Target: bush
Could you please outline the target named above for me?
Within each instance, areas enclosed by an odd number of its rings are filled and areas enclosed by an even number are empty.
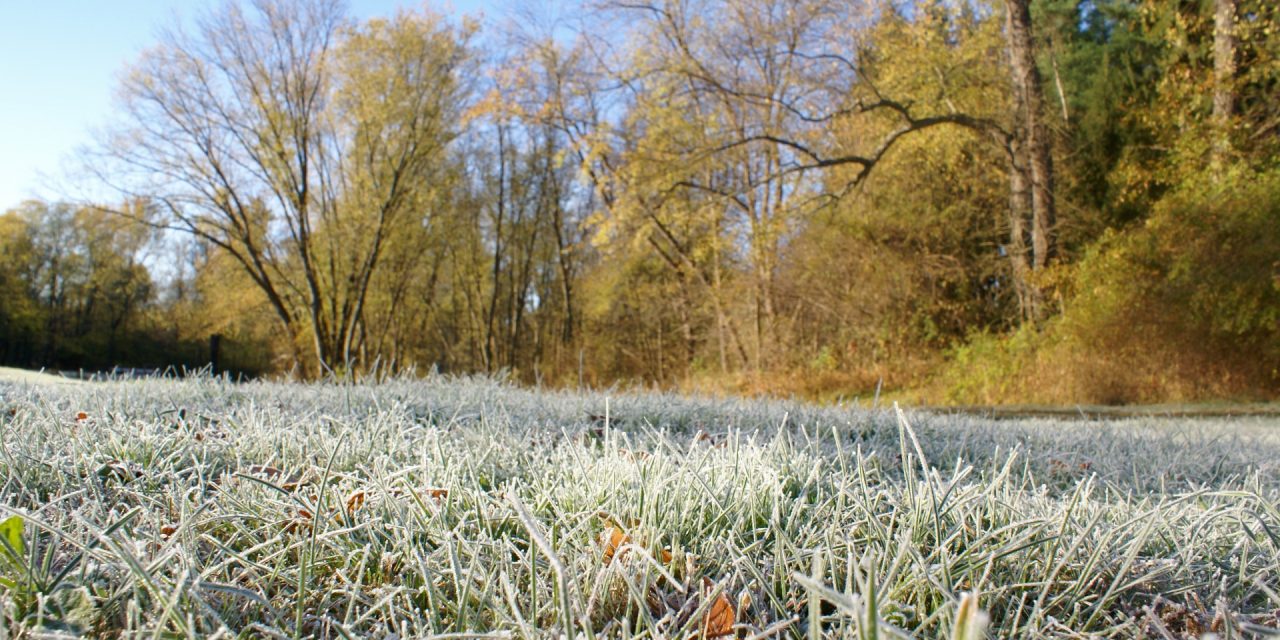
[[[1143,223],[1122,231],[1108,233],[1092,245],[1074,269],[1062,314],[1037,330],[1027,328],[1006,337],[979,336],[953,352],[939,387],[951,402],[1089,402],[1110,403],[1274,398],[1280,391],[1280,221],[1280,169],[1261,172],[1240,171],[1217,179],[1195,178],[1161,200]]]

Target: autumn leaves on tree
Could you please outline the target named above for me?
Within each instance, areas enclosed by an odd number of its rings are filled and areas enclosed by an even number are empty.
[[[1190,373],[1226,352],[1187,353],[1232,341],[1211,319],[1245,309],[1274,313],[1271,266],[1253,262],[1238,275],[1248,294],[1217,298],[1196,315],[1185,311],[1197,287],[1172,286],[1170,278],[1210,279],[1218,259],[1177,266],[1173,257],[1143,253],[1190,230],[1177,223],[1146,241],[1162,203],[1210,210],[1228,201],[1204,190],[1267,184],[1276,151],[1276,10],[1265,2],[1219,0],[1207,7],[1128,0],[868,3],[762,0],[594,3],[576,21],[487,29],[420,10],[359,22],[328,0],[274,0],[225,7],[165,36],[133,65],[122,84],[120,118],[88,163],[130,208],[83,202],[159,230],[184,232],[197,259],[174,287],[214,295],[213,281],[244,293],[243,321],[220,320],[218,331],[277,355],[275,368],[317,376],[435,366],[448,371],[509,371],[528,382],[603,383],[623,380],[812,394],[856,392],[880,385],[959,393],[977,383],[955,368],[972,346],[999,355],[998,369],[1028,395],[1041,357],[1097,370],[1107,357],[1085,335],[1119,335],[1112,352],[1165,353],[1151,367]],[[1159,292],[1183,339],[1113,329],[1136,323]],[[1090,278],[1141,254],[1146,268],[1099,286]],[[1249,325],[1247,340],[1266,345],[1275,330],[1262,321]],[[1236,390],[1274,388],[1275,375],[1250,376]],[[1158,397],[1178,385],[1157,375],[1143,393]],[[1253,228],[1244,212],[1211,214]],[[1254,248],[1271,243],[1271,235],[1254,233]]]

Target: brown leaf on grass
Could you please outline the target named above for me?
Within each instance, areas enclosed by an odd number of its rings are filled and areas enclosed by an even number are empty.
[[[313,514],[307,509],[303,508],[299,508],[295,517],[287,521],[283,524],[282,528],[286,533],[303,532],[309,531],[312,524]]]
[[[600,543],[604,550],[602,561],[603,565],[609,565],[620,548],[630,543],[631,539],[616,522],[605,527],[600,536]]]
[[[450,490],[446,488],[430,487],[423,489],[419,492],[413,488],[395,487],[388,490],[388,495],[399,498],[409,495],[424,495],[434,500],[440,501],[448,497]]]
[[[350,514],[362,508],[366,501],[367,497],[367,493],[363,490],[357,490],[348,496],[345,502],[346,512]]]
[[[714,435],[709,433],[703,429],[699,429],[695,434],[692,440],[691,444],[705,444],[713,448],[725,448],[727,443],[727,436],[722,433]]]
[[[605,526],[599,537],[599,543],[603,550],[602,563],[608,566],[615,556],[625,555],[625,549],[620,555],[619,550],[623,547],[637,542],[626,529],[606,513],[601,512],[596,515],[604,522]],[[663,565],[670,565],[674,557],[670,547],[658,551],[657,557]],[[639,522],[634,520],[629,523],[632,530],[639,526]]]
[[[142,477],[145,473],[143,469],[138,465],[120,460],[114,459],[109,461],[97,470],[97,475],[104,480],[113,479],[125,483]]]
[[[709,639],[731,637],[735,635],[734,627],[737,615],[733,605],[725,593],[721,591],[715,599],[705,615],[703,621],[700,638]],[[709,596],[714,590],[715,584],[709,578],[703,577],[702,582],[704,597]]]

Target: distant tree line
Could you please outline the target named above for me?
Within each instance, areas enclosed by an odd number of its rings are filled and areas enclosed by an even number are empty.
[[[176,372],[208,366],[210,331],[223,330],[197,321],[194,312],[207,317],[213,305],[198,302],[199,312],[192,306],[192,294],[186,291],[194,283],[171,271],[182,266],[170,262],[157,269],[157,259],[172,260],[153,230],[101,208],[29,201],[0,216],[0,365],[91,372],[108,372],[116,368],[171,369]],[[271,370],[268,342],[257,339],[229,345],[223,363],[227,373],[255,375]],[[153,269],[166,272],[173,283],[158,282]],[[146,206],[140,202],[122,208],[136,213]]]
[[[973,1],[689,0],[590,4],[574,22],[541,29],[519,25],[487,30],[422,10],[357,22],[332,0],[265,0],[225,6],[161,37],[123,79],[118,122],[86,157],[92,177],[118,190],[117,203],[27,204],[4,217],[5,362],[122,361],[227,335],[253,370],[315,377],[431,367],[458,372],[510,372],[521,380],[558,384],[630,382],[821,396],[866,394],[881,384],[929,402],[1136,401],[1276,397],[1280,379],[1280,9],[1265,0],[1015,0]],[[139,255],[154,245],[166,248],[144,263]]]

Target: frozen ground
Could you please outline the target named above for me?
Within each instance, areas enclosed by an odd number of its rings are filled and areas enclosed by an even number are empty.
[[[539,393],[491,381],[435,378],[370,386],[232,384],[206,379],[39,385],[0,383],[0,566],[0,623],[11,632],[112,635],[300,637],[543,636],[662,637],[964,637],[955,620],[966,593],[984,614],[994,637],[1195,637],[1202,633],[1260,635],[1276,628],[1280,586],[1280,421],[1272,417],[993,420],[969,416],[834,409],[779,402],[697,399],[666,395]]]

